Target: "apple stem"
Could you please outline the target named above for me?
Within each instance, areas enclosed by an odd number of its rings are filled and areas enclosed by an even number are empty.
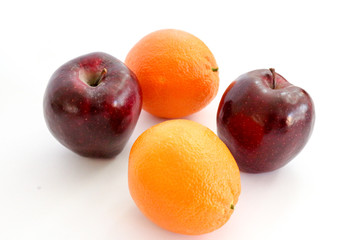
[[[97,79],[96,80],[92,85],[93,86],[98,86],[106,74],[107,73],[107,69],[105,67],[101,72]]]
[[[271,85],[272,89],[274,89],[276,88],[275,73],[276,75],[275,70],[274,68],[273,68],[269,68],[270,72],[271,71],[273,79],[272,77],[272,87]]]

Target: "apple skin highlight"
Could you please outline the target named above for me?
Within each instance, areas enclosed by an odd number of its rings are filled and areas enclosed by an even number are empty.
[[[309,94],[304,90],[291,84],[273,69],[262,69],[249,72],[242,75],[232,82],[223,95],[219,105],[217,116],[217,131],[218,135],[224,142],[232,153],[238,164],[240,170],[244,172],[255,173],[259,173],[273,171],[282,167],[290,161],[303,149],[311,135],[314,126],[315,118],[314,104]]]
[[[74,59],[66,63],[56,70],[50,79],[43,100],[44,115],[46,123],[50,131],[57,140],[66,147],[78,154],[86,157],[101,158],[110,158],[115,156],[121,152],[133,131],[140,115],[142,104],[142,93],[136,77],[126,65],[114,57],[108,54],[100,52],[95,52]]]

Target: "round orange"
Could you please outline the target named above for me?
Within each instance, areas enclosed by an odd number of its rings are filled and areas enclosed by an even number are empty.
[[[143,109],[148,112],[156,116],[166,118],[177,118],[189,115],[202,109],[210,103],[216,95],[219,87],[219,77],[218,66],[213,55],[209,49],[200,39],[189,33],[183,31],[171,29],[166,29],[151,33],[143,38],[131,49],[126,58],[125,62],[128,67],[134,72],[138,79],[143,93]]]
[[[135,203],[145,216],[158,225],[170,231],[183,234],[194,235],[203,234],[216,230],[228,221],[238,200],[241,188],[240,183],[240,173],[237,165],[232,155],[224,143],[208,128],[198,123],[188,120],[168,120],[152,127],[139,136],[132,147],[129,157],[128,174],[128,181],[130,193]]]

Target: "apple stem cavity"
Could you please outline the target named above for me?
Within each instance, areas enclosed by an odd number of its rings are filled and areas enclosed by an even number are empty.
[[[271,70],[272,76],[272,83],[271,88],[274,89],[276,88],[275,73],[276,75],[275,70],[274,68],[269,68],[270,72]]]
[[[231,204],[230,207],[231,210],[234,210],[234,204]]]
[[[101,72],[97,79],[96,80],[93,84],[90,85],[94,87],[98,86],[106,74],[107,73],[107,69],[105,67]]]

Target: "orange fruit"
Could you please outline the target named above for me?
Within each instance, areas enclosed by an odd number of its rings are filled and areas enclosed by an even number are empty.
[[[150,128],[140,135],[133,145],[129,156],[128,175],[128,181],[130,193],[134,201],[143,214],[159,226],[172,232],[191,235],[195,235],[207,233],[217,229],[227,222],[233,212],[241,190],[240,181],[240,172],[232,155],[224,143],[208,128],[198,123],[188,120],[167,120]]]
[[[212,101],[217,93],[219,85],[219,74],[217,64],[213,55],[207,46],[199,39],[193,35],[183,31],[171,29],[166,29],[153,32],[143,38],[131,49],[126,58],[125,62],[128,67],[134,72],[138,79],[143,93],[143,109],[148,112],[156,116],[166,118],[177,118],[189,115],[202,109]]]

